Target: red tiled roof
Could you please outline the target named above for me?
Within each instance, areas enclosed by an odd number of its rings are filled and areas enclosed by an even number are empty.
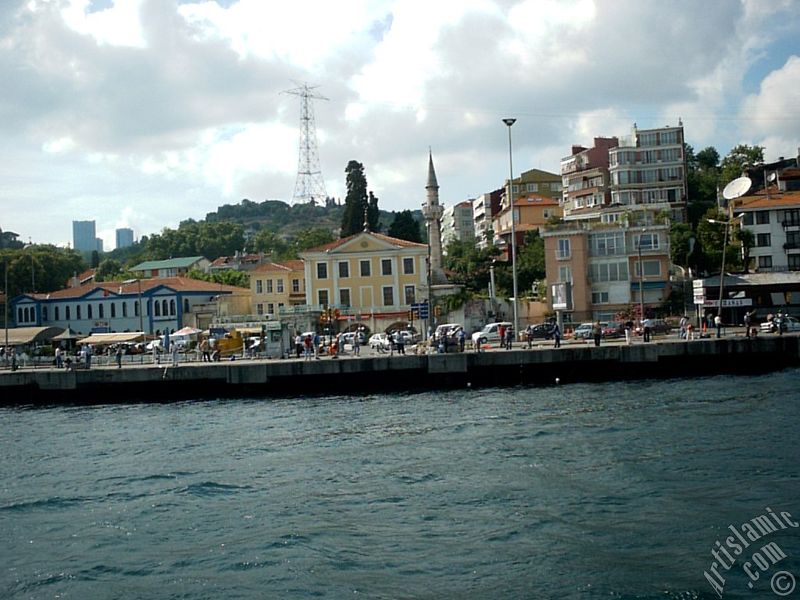
[[[289,260],[277,263],[273,262],[264,263],[253,269],[252,273],[271,272],[275,272],[304,271],[304,262],[301,260]]]
[[[223,266],[237,261],[241,263],[258,263],[264,256],[254,253],[237,256],[221,256],[212,261],[211,266],[216,267]]]
[[[226,291],[232,293],[243,293],[249,290],[238,287],[182,277],[141,279],[141,289],[143,293],[160,286],[167,287],[176,291],[191,292],[217,292]],[[92,282],[76,287],[63,289],[48,293],[31,294],[32,297],[39,299],[55,299],[78,298],[90,293],[95,290],[107,290],[109,295],[138,294],[139,290],[139,285],[137,280],[125,282]]]
[[[770,187],[769,192],[769,199],[765,190],[760,190],[756,193],[752,195],[742,197],[740,202],[736,204],[736,209],[742,209],[746,210],[770,208],[777,208],[789,206],[794,207],[800,205],[800,191],[781,191],[774,187]]]
[[[306,252],[327,252],[342,246],[356,237],[366,233],[366,234],[393,245],[401,247],[426,247],[426,245],[388,236],[383,234],[372,232],[360,232],[350,236],[313,248],[306,250]]]
[[[90,268],[78,274],[74,277],[70,277],[65,284],[68,287],[73,285],[75,279],[77,279],[79,285],[93,280],[97,269],[95,268]]]

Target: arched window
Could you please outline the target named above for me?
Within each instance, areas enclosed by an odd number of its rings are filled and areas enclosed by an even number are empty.
[[[47,321],[47,315],[48,313],[47,306],[42,306],[41,311],[42,319],[43,323],[45,321]]]
[[[54,320],[56,321],[60,320],[60,313],[59,308],[60,307],[56,306],[54,308]]]
[[[82,319],[81,312],[81,307],[82,306],[78,305],[76,307],[76,319],[80,320]]]
[[[167,299],[163,299],[162,302],[162,313],[165,317],[169,314],[168,311],[168,303]]]
[[[176,313],[176,303],[174,299],[171,299],[170,302],[170,312],[169,314],[174,316]]]
[[[92,319],[93,317],[93,313],[92,306],[91,304],[87,304],[87,319]]]
[[[19,322],[23,322],[25,321],[24,317],[25,313],[22,307],[18,307],[18,316],[17,321]]]
[[[140,311],[139,310],[139,301],[137,300],[138,301],[134,301],[133,306],[134,304],[134,316],[139,316]]]
[[[68,322],[71,318],[71,313],[70,306],[66,306],[65,309],[65,318]]]
[[[110,307],[111,315],[110,313],[111,318],[115,318],[116,316],[116,306],[114,302],[110,303]]]
[[[122,315],[123,317],[127,317],[127,302],[122,301]],[[112,309],[112,315],[113,313],[113,307]]]
[[[184,299],[184,304],[183,302],[184,307],[183,309],[184,313],[189,313],[190,311],[190,306],[189,301],[188,299]]]
[[[154,302],[154,316],[160,316],[160,304],[157,300],[155,301]]]
[[[98,307],[99,318],[104,318],[104,306],[101,302]]]

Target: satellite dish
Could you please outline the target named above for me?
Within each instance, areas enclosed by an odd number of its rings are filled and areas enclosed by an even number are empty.
[[[728,183],[723,190],[722,194],[725,199],[730,200],[736,199],[745,194],[750,190],[752,183],[749,177],[740,177]]]
[[[777,178],[777,176],[775,172],[774,172],[769,175],[768,180],[771,183],[775,182]]]

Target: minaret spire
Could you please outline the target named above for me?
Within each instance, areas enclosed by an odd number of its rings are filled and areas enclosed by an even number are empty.
[[[439,203],[439,188],[432,159],[432,152],[429,147],[429,154],[428,177],[426,186],[427,198],[422,208],[422,212],[426,222],[430,252],[430,260],[431,278],[433,284],[445,284],[447,280],[442,268],[441,223],[443,208]]]

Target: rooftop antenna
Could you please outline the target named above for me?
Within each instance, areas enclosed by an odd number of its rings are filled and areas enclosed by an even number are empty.
[[[327,100],[329,99],[312,91],[318,86],[310,86],[306,83],[293,82],[299,87],[281,92],[301,97],[301,119],[297,178],[292,203],[314,203],[319,200],[324,202],[327,197],[325,185],[320,166],[318,153],[314,113],[312,99]]]

